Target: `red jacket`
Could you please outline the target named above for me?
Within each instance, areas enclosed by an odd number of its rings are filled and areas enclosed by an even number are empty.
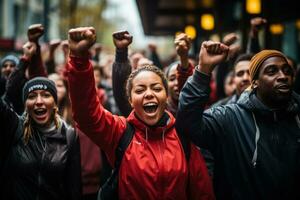
[[[134,126],[136,132],[124,155],[119,172],[119,186],[118,190],[120,199],[214,199],[212,185],[203,159],[196,148],[192,145],[189,166],[187,164],[183,149],[174,127],[175,120],[173,116],[169,114],[170,120],[166,126],[151,129],[142,122],[136,118],[133,111],[127,119],[119,116],[113,115],[102,107],[96,92],[92,66],[87,59],[81,59],[72,57],[69,61],[68,65],[68,77],[70,88],[70,94],[75,121],[78,123],[79,128],[91,138],[108,155],[109,161],[113,164],[115,160],[115,150],[120,139],[126,128],[126,120]]]

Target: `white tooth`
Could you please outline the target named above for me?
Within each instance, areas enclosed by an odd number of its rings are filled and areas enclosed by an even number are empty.
[[[155,103],[146,103],[145,106],[155,106],[157,104]]]

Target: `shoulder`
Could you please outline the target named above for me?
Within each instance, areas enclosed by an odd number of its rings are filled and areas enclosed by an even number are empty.
[[[231,120],[234,118],[237,118],[237,116],[244,115],[247,110],[243,107],[237,104],[227,104],[225,105],[224,105],[213,107],[204,111],[204,117],[209,118],[215,119],[218,123],[222,123],[222,122],[226,123],[230,122],[231,124]]]

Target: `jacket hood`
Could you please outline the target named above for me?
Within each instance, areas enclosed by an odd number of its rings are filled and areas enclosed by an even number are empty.
[[[167,111],[165,111],[163,118],[165,117],[165,121],[158,125],[150,126],[146,125],[143,121],[138,118],[133,110],[130,114],[127,119],[130,124],[132,124],[135,128],[140,130],[143,134],[150,134],[145,136],[147,137],[145,138],[150,137],[148,138],[157,137],[161,138],[163,133],[164,134],[168,132],[168,131],[174,127],[175,123],[175,119],[172,114]],[[161,118],[160,122],[162,120]]]
[[[241,95],[237,103],[240,106],[254,113],[262,116],[268,118],[270,117],[276,121],[279,119],[285,118],[286,116],[290,115],[294,116],[300,112],[300,96],[294,92],[293,91],[291,99],[288,104],[285,108],[276,110],[272,109],[269,108],[260,101],[257,97],[255,91],[251,90],[253,91],[244,91]]]

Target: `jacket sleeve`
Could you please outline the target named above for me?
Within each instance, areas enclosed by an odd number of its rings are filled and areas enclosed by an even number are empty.
[[[255,54],[259,52],[260,51],[260,47],[258,37],[253,37],[249,36],[248,38],[246,50],[246,53],[253,53]]]
[[[180,64],[178,64],[177,69],[177,73],[176,75],[178,83],[178,90],[181,91],[184,85],[187,80],[193,73],[194,68],[192,64],[190,62],[189,65],[187,69],[183,69]]]
[[[36,54],[32,56],[30,64],[28,70],[29,78],[31,79],[37,76],[41,76],[46,77],[47,75],[47,73],[42,60],[40,47],[41,46],[37,45],[37,50]]]
[[[9,151],[9,150],[12,145],[15,134],[17,130],[19,121],[16,113],[4,103],[4,102],[0,97],[0,122],[1,120],[0,127],[0,154],[0,173],[3,166],[3,163]]]
[[[91,63],[89,62],[88,58],[82,58],[70,57],[68,63],[68,79],[70,90],[70,96],[72,107],[74,119],[76,122],[79,129],[84,133],[95,143],[103,150],[108,154],[110,159],[111,163],[114,163],[115,149],[116,148],[120,138],[126,127],[126,119],[112,114],[104,109],[96,93],[96,89],[94,77]]]
[[[123,116],[127,117],[130,113],[132,109],[128,101],[128,100],[126,92],[126,82],[131,72],[131,66],[129,63],[127,56],[127,49],[125,50],[118,50],[117,48],[116,52],[116,56],[115,61],[113,65],[113,72],[112,76],[113,82],[112,80],[113,93],[116,103],[121,112]]]
[[[72,139],[70,142],[70,149],[69,149],[66,173],[66,179],[65,177],[68,198],[66,199],[75,200],[80,200],[81,198],[82,193],[81,172],[80,151],[79,139],[78,134],[74,131],[75,132],[71,132],[76,136],[71,137]],[[66,138],[69,139],[71,138]]]
[[[224,119],[224,107],[216,109],[208,110],[204,112],[205,105],[209,99],[209,95],[210,89],[209,87],[210,77],[202,73],[197,70],[196,69],[192,77],[190,77],[182,90],[179,99],[179,107],[176,120],[176,125],[177,131],[181,134],[188,134],[193,143],[194,143],[201,148],[209,149],[213,154],[215,149],[220,138],[219,137],[223,133],[222,122]]]
[[[150,60],[152,60],[154,65],[158,67],[158,68],[162,70],[163,68],[163,66],[162,65],[159,57],[156,50],[155,51],[151,51],[150,54]]]
[[[210,176],[209,175],[208,170],[206,166],[205,161],[200,151],[200,149],[196,148],[195,145],[191,144],[191,153],[189,163],[188,161],[189,167],[189,178],[188,199],[193,200],[214,200],[215,198],[212,184],[212,180]]]
[[[18,67],[11,75],[8,80],[6,88],[6,92],[4,96],[6,103],[10,105],[14,110],[17,114],[21,115],[24,111],[24,107],[22,97],[22,91],[23,87],[27,80],[26,75],[25,77],[25,72],[29,64],[29,61],[21,57]]]

